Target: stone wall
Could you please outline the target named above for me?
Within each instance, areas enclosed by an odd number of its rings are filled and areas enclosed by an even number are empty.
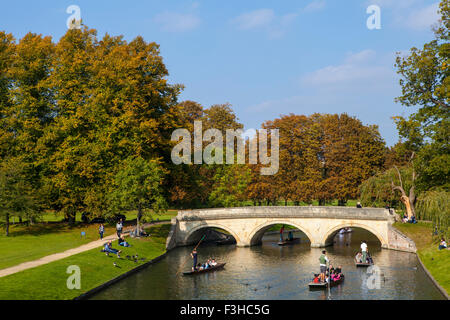
[[[409,238],[391,225],[389,225],[388,233],[389,243],[389,249],[404,251],[416,253],[417,249],[415,245],[414,241]]]

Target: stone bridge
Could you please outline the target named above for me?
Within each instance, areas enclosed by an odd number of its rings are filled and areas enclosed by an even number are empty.
[[[306,234],[311,243],[311,247],[324,247],[332,244],[334,237],[339,230],[345,227],[356,227],[364,229],[372,233],[379,239],[382,248],[392,249],[415,252],[415,244],[391,226],[394,221],[394,214],[387,209],[320,206],[253,207],[247,207],[187,210],[179,211],[178,215],[172,219],[172,226],[167,243],[167,248],[171,249],[177,246],[185,246],[198,242],[206,228],[219,228],[225,230],[235,238],[237,246],[244,247],[260,244],[265,231],[275,224],[291,225]]]

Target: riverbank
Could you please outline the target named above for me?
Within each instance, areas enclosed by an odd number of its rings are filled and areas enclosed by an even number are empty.
[[[413,240],[415,242],[417,249],[417,254],[425,269],[439,285],[441,288],[447,292],[447,299],[450,293],[450,250],[438,250],[438,242],[432,240],[432,224],[429,222],[418,222],[417,224],[401,223],[395,223],[393,226]]]
[[[120,259],[113,255],[107,256],[97,248],[37,267],[0,278],[0,300],[35,300],[39,299],[52,300],[58,300],[73,299],[135,268],[145,264],[166,252],[165,243],[171,224],[154,225],[145,230],[152,236],[146,238],[134,239],[126,239],[132,246],[127,248],[119,247],[115,241],[112,246],[122,251]],[[79,266],[81,273],[81,289],[67,289],[67,282],[70,275],[66,271],[69,266]],[[127,259],[127,256],[133,256],[138,255],[137,260]]]

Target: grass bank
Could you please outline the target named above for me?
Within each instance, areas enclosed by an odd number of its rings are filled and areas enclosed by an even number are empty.
[[[99,224],[85,224],[78,222],[72,226],[55,220],[56,215],[52,213],[43,216],[43,221],[29,226],[17,223],[10,226],[10,234],[7,238],[3,232],[0,233],[0,246],[1,250],[0,269],[2,269],[17,265],[21,263],[38,259],[48,255],[65,251],[99,239],[98,228]],[[164,221],[168,221],[177,214],[177,210],[169,210],[165,213],[160,215],[152,214],[151,217],[155,220]],[[135,224],[132,220],[136,219],[136,212],[131,211],[126,214],[127,218],[126,225]],[[111,225],[105,224],[105,236],[110,235],[115,233],[115,226]],[[81,232],[85,232],[87,237],[81,237]]]
[[[100,252],[100,248],[93,249],[70,257],[4,277],[0,279],[0,300],[12,299],[13,300],[20,299],[31,300],[42,299],[49,300],[72,299],[142,264],[159,256],[165,252],[165,242],[170,229],[170,224],[154,225],[147,230],[151,236],[147,238],[135,239],[127,239],[132,246],[128,248],[119,247],[115,241],[113,247],[122,249],[121,259],[119,259],[114,255],[107,256]],[[72,265],[80,266],[81,274],[81,289],[75,289],[71,290],[67,288],[67,280],[70,275],[66,273],[67,268]],[[137,254],[139,258],[145,258],[145,260],[139,260],[135,262],[126,258],[127,255],[131,256]],[[114,266],[114,261],[118,266]]]
[[[420,222],[416,224],[402,223],[395,223],[394,226],[403,233],[412,239],[415,243],[417,248],[417,252],[421,260],[434,279],[450,294],[450,250],[438,250],[439,242],[432,237],[432,224],[429,222]]]

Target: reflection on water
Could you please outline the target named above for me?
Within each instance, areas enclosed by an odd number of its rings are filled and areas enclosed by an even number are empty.
[[[314,273],[318,272],[318,259],[322,249],[310,248],[310,244],[301,232],[294,235],[303,239],[300,244],[282,247],[275,245],[279,238],[277,234],[263,236],[263,245],[249,248],[238,248],[233,245],[227,246],[204,245],[199,248],[199,262],[211,257],[227,263],[225,270],[193,276],[183,276],[181,272],[177,275],[181,265],[186,262],[184,270],[189,270],[192,261],[188,256],[192,247],[178,248],[172,251],[161,261],[125,279],[95,295],[92,299],[306,299],[328,299],[327,291],[310,291],[308,285]],[[444,299],[426,275],[414,254],[388,250],[381,250],[379,242],[366,232],[356,229],[352,234],[336,235],[334,246],[326,248],[328,257],[333,265],[341,265],[345,276],[345,281],[340,285],[331,289],[331,299]],[[367,242],[375,263],[381,270],[381,289],[369,289],[366,283],[370,275],[365,268],[355,268],[353,257],[363,237]]]

